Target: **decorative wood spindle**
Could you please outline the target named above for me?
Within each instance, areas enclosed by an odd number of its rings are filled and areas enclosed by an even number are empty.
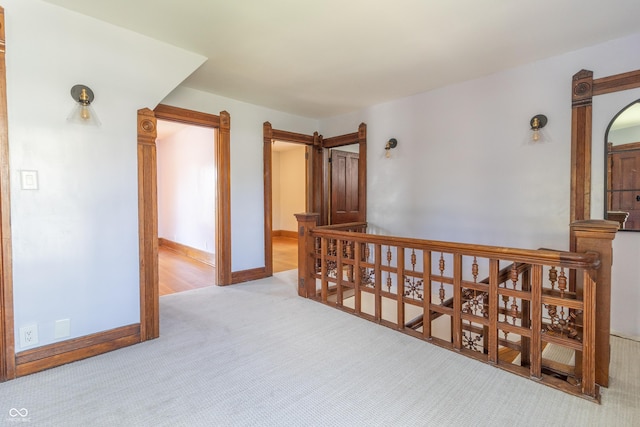
[[[560,297],[564,299],[564,294],[566,290],[567,286],[567,277],[566,279],[564,268],[561,268],[560,277],[559,275],[558,282],[558,288],[560,292]]]
[[[477,283],[477,279],[479,272],[479,267],[477,262],[477,258],[474,256],[472,267],[472,271],[473,279],[474,283]]]
[[[387,261],[387,265],[390,269],[392,257],[392,253],[389,245],[388,247],[386,257]],[[387,274],[386,284],[389,292],[391,291],[392,283],[391,274],[390,276],[390,272],[388,269]]]
[[[518,274],[517,267],[515,262],[513,262],[510,274],[510,279],[512,282],[512,288],[515,290],[517,286],[518,278]]]
[[[443,278],[445,269],[445,261],[442,253],[441,252],[441,256],[439,262],[439,268],[441,279]],[[444,304],[445,296],[445,290],[443,286],[443,280],[440,281],[439,298],[442,306],[443,302]]]
[[[555,285],[557,281],[557,271],[555,267],[556,266],[552,266],[549,271],[549,282],[550,280],[552,290],[555,290]]]

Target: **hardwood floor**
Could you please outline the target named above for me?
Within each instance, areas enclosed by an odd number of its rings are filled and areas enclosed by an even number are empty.
[[[160,296],[183,291],[215,285],[215,268],[207,264],[198,261],[160,245],[158,252],[159,272],[159,292]]]
[[[215,285],[215,268],[207,264],[195,260],[165,247],[160,245],[158,253],[159,263],[159,292],[160,296],[193,289]],[[279,236],[273,236],[273,269],[274,273],[285,271],[297,268],[297,239]]]
[[[294,238],[279,236],[273,236],[272,240],[273,244],[273,272],[275,273],[288,270],[297,269],[298,251],[298,240]]]

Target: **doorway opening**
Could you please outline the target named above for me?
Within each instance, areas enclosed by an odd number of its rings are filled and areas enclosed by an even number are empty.
[[[360,123],[357,132],[337,136],[325,139],[316,131],[313,136],[275,129],[267,121],[263,125],[264,210],[265,276],[271,276],[274,271],[274,244],[273,237],[274,226],[273,209],[274,203],[273,172],[274,142],[285,142],[305,146],[305,185],[306,193],[304,210],[296,213],[311,212],[319,213],[318,226],[347,221],[366,222],[366,124]],[[331,154],[333,148],[338,153],[345,147],[349,147],[342,151],[346,167],[341,169],[344,174],[333,178],[333,183],[348,182],[349,188],[343,187],[347,192],[333,202],[334,210],[338,209],[337,214],[331,210],[332,202]],[[341,206],[348,207],[348,212],[339,211]],[[349,214],[343,218],[339,218],[342,213]],[[352,154],[343,152],[354,150]]]
[[[297,268],[297,222],[294,215],[305,211],[307,202],[307,147],[302,144],[289,143],[275,140],[272,144],[272,232],[273,254],[273,273],[290,270]]]
[[[216,187],[215,150],[215,130],[211,128],[166,120],[157,120],[156,153],[157,157],[158,229],[158,250],[159,296],[215,285],[215,191]]]

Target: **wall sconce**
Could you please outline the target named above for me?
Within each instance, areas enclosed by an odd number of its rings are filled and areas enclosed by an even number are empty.
[[[530,143],[540,143],[548,141],[546,134],[542,130],[546,125],[548,120],[546,116],[542,114],[538,114],[531,118],[530,123],[531,130],[532,132],[530,136]]]
[[[67,121],[78,124],[97,126],[101,124],[95,112],[91,106],[91,103],[94,99],[94,92],[87,86],[78,84],[71,88],[71,96],[77,104],[73,108],[67,119]]]
[[[390,158],[391,156],[389,151],[397,146],[397,140],[394,138],[390,138],[392,139],[389,139],[385,146],[386,153],[385,156],[386,158]]]

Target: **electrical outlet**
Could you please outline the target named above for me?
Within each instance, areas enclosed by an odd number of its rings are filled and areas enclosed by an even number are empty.
[[[38,329],[37,324],[30,325],[24,326],[20,328],[20,345],[22,348],[32,346],[38,344]]]

